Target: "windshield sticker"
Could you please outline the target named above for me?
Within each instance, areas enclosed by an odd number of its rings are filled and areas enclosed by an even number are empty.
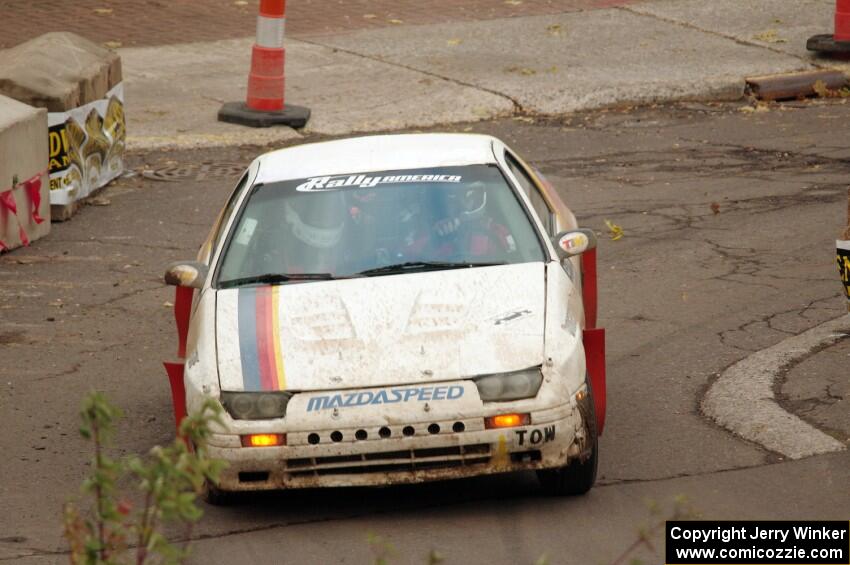
[[[236,244],[247,245],[249,244],[258,224],[258,220],[253,218],[246,218],[241,229],[235,239]]]
[[[351,187],[362,188],[370,188],[382,184],[391,184],[425,182],[448,183],[459,183],[463,180],[461,175],[449,175],[419,174],[417,175],[391,175],[375,176],[359,175],[314,177],[297,186],[296,190],[303,192],[328,190]]]
[[[405,388],[396,388],[374,392],[370,391],[363,391],[311,397],[308,402],[307,412],[326,410],[336,408],[356,407],[369,405],[392,404],[401,402],[420,401],[454,400],[464,396],[464,387],[459,385],[451,386],[428,386]]]

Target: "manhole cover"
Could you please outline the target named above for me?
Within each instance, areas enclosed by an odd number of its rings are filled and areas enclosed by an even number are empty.
[[[195,164],[181,164],[165,166],[155,169],[146,169],[141,172],[142,176],[150,180],[170,182],[188,180],[201,181],[211,178],[236,178],[247,168],[243,164],[224,162],[204,162]]]

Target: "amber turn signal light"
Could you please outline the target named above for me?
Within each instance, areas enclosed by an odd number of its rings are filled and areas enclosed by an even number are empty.
[[[512,413],[510,414],[503,414],[485,418],[485,429],[503,428],[516,427],[530,424],[530,414],[525,414]]]
[[[241,442],[243,447],[269,447],[286,445],[286,436],[283,434],[251,434],[241,436]]]

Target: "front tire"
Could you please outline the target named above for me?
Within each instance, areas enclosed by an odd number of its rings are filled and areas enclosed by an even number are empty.
[[[598,432],[592,391],[588,380],[587,385],[588,393],[584,411],[580,406],[580,411],[584,419],[586,432],[590,445],[590,454],[585,460],[577,459],[563,467],[555,469],[546,469],[537,471],[538,479],[544,492],[552,496],[574,496],[586,494],[595,484],[598,466]]]
[[[200,498],[205,502],[214,506],[225,506],[230,505],[236,500],[236,493],[221,489],[208,479],[205,479],[200,494]],[[192,442],[190,445],[190,449],[194,452],[196,448]]]
[[[213,506],[227,506],[232,504],[235,502],[236,494],[230,491],[223,490],[207,479],[204,483],[203,489],[201,493],[201,498],[207,503]]]

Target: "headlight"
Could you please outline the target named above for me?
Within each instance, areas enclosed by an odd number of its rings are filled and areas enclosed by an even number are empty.
[[[515,372],[496,374],[477,377],[473,379],[478,389],[480,397],[483,401],[506,401],[535,397],[542,383],[542,374],[539,366]]]
[[[285,416],[287,404],[292,395],[288,392],[221,392],[221,403],[233,419],[247,420],[268,419],[280,418]]]

